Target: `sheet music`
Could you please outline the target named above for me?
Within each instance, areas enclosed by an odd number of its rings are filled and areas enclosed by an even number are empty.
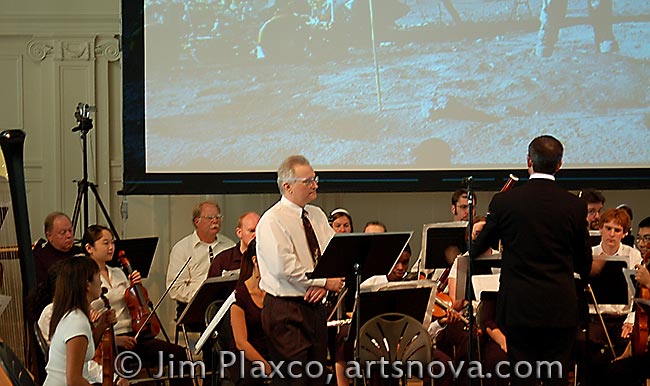
[[[481,292],[486,291],[494,292],[498,292],[499,286],[499,274],[492,274],[490,275],[474,275],[472,278],[472,284],[474,289],[475,299],[481,299]]]
[[[215,329],[219,323],[235,301],[235,297],[236,291],[233,291],[228,297],[215,315],[210,323],[197,342],[195,350],[194,355],[198,355],[202,347],[205,343],[212,333],[214,331],[216,337],[218,333]]]

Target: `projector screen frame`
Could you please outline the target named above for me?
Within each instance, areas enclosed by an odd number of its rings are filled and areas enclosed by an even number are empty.
[[[119,193],[129,195],[191,194],[231,194],[274,193],[278,191],[275,172],[209,173],[147,173],[145,165],[145,132],[144,25],[144,0],[123,0],[121,9],[122,33],[123,153],[123,190]],[[524,169],[514,170],[498,169],[410,170],[370,171],[333,171],[319,172],[319,165],[315,162],[313,166],[321,179],[319,190],[325,192],[398,192],[452,191],[461,187],[463,178],[473,176],[476,190],[495,191],[500,189],[511,172],[524,180],[528,172]],[[579,189],[590,188],[619,190],[650,189],[650,164],[648,168],[590,168],[562,169],[558,174],[558,182],[567,189]],[[522,167],[524,162],[524,154],[522,154]]]

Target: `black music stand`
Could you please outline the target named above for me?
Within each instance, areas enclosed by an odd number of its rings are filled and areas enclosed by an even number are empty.
[[[622,270],[628,268],[628,258],[619,256],[610,256],[604,257],[594,256],[594,261],[605,260],[605,264],[600,273],[590,278],[590,282],[593,293],[596,298],[599,305],[604,304],[627,305],[630,301],[627,280]],[[590,304],[593,304],[593,299],[589,298]]]
[[[590,244],[592,247],[597,246],[601,243],[602,237],[600,231],[596,230],[589,230],[589,236]]]
[[[238,280],[238,276],[229,276],[225,277],[214,277],[206,279],[201,285],[183,311],[176,323],[175,345],[178,343],[178,339],[179,327],[183,333],[188,355],[188,359],[193,360],[192,354],[189,348],[189,342],[187,336],[188,327],[190,332],[202,332],[205,328],[205,312],[209,304],[216,300],[225,300],[234,290]]]
[[[375,286],[362,289],[360,297],[364,305],[363,313],[360,314],[359,325],[361,326],[374,317],[386,313],[400,313],[410,316],[424,324],[428,324],[431,320],[431,314],[428,310],[433,307],[436,294],[435,287],[435,283],[429,280],[417,280],[419,281],[401,282],[396,282],[394,287],[383,287],[380,291],[375,291]]]
[[[387,232],[385,233],[362,233],[336,234],[330,241],[318,262],[312,273],[308,274],[309,279],[322,278],[349,277],[353,274],[356,279],[355,296],[355,309],[358,321],[360,314],[360,285],[363,280],[376,275],[387,275],[394,265],[411,237],[412,232]],[[355,350],[355,360],[359,360],[358,344]],[[356,323],[356,336],[358,336],[360,325]]]
[[[438,268],[449,268],[457,256],[467,251],[467,245],[465,238],[467,222],[462,222],[453,222],[426,224],[423,226],[422,245],[422,254],[424,261],[421,271],[426,275]]]
[[[143,279],[148,277],[159,239],[158,237],[147,237],[143,238],[121,239],[115,241],[115,251],[123,250],[130,262],[133,269],[139,271]],[[119,259],[115,258],[108,263],[109,266],[117,267],[121,266]]]

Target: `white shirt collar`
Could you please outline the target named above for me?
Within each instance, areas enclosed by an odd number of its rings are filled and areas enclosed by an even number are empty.
[[[298,217],[301,217],[302,215],[303,208],[296,204],[291,201],[283,195],[280,200],[283,205],[284,205],[292,211],[296,213]]]
[[[532,173],[534,174],[530,175],[529,180],[536,179],[545,179],[555,181],[555,179],[554,175],[552,175],[544,173]]]

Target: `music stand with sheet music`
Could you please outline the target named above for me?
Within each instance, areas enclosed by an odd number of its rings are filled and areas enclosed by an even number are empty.
[[[362,289],[360,296],[364,306],[358,324],[361,326],[374,317],[386,313],[401,313],[412,317],[421,322],[426,327],[431,321],[432,315],[430,311],[433,307],[435,300],[436,293],[435,288],[435,282],[428,280],[415,280],[413,281],[385,283]]]
[[[600,244],[602,239],[602,236],[599,230],[589,230],[589,236],[590,244],[592,247],[596,246]]]
[[[593,261],[605,260],[605,264],[599,274],[590,278],[590,282],[593,293],[599,305],[600,304],[629,305],[631,299],[626,278],[622,270],[630,268],[628,266],[629,257],[625,256],[594,256]],[[591,298],[589,300],[590,304],[594,304]]]
[[[309,279],[323,278],[350,277],[352,273],[356,279],[355,294],[355,312],[359,320],[360,304],[360,287],[361,281],[376,275],[387,275],[395,264],[411,237],[412,232],[387,232],[385,233],[346,233],[335,234],[328,244],[316,265],[313,272],[308,274]],[[359,349],[355,347],[355,360],[359,361]],[[357,322],[356,329],[356,336],[358,336],[360,326]]]
[[[148,277],[159,239],[156,237],[147,237],[143,238],[121,239],[115,241],[115,252],[122,250],[124,251],[133,269],[139,271],[143,279]],[[108,263],[109,266],[117,267],[121,267],[119,259],[115,258]],[[114,256],[118,256],[117,252]]]
[[[501,265],[501,253],[496,253],[496,254],[481,256],[475,258],[473,264],[473,276],[480,275],[488,275],[496,273],[494,269],[500,269]],[[466,297],[467,276],[469,260],[468,256],[459,256],[457,262],[456,293],[456,299],[466,299],[470,300],[477,299],[476,297]]]
[[[450,267],[457,255],[461,254],[467,251],[467,244],[465,238],[467,224],[466,220],[457,222],[433,223],[423,225],[422,242],[422,253],[423,263],[420,267],[420,271],[426,275],[438,268],[446,268]],[[451,264],[448,259],[452,260]]]
[[[234,291],[239,277],[230,276],[228,277],[214,277],[206,279],[201,285],[183,311],[176,323],[177,326],[176,331],[175,344],[177,344],[178,338],[178,328],[180,327],[183,333],[188,354],[188,358],[192,361],[192,354],[189,348],[189,342],[187,336],[187,330],[186,326],[193,326],[200,325],[205,326],[205,312],[209,304],[217,300],[225,300]],[[205,327],[199,329],[203,331]]]

